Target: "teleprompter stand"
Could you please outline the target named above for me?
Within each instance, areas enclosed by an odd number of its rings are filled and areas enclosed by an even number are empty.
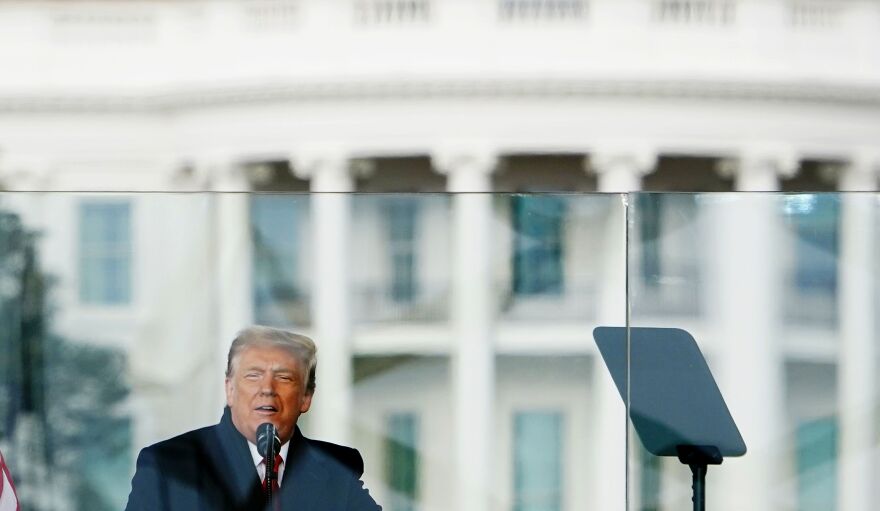
[[[694,511],[705,511],[705,479],[708,465],[718,465],[722,463],[723,457],[715,446],[696,446],[682,445],[678,447],[679,454],[678,457],[680,461],[690,467],[692,474],[692,486],[693,494],[692,498]]]
[[[598,348],[625,403],[634,428],[647,451],[657,456],[674,456],[691,468],[693,483],[693,511],[705,511],[705,479],[708,466],[721,464],[725,456],[741,456],[746,453],[746,447],[704,358],[692,336],[684,330],[672,328],[616,327],[597,327],[593,332]]]

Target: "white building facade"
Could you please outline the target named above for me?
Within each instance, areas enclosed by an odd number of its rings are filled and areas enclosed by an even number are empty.
[[[318,394],[303,429],[313,437],[355,445],[365,454],[367,485],[391,510],[465,510],[678,509],[690,501],[689,473],[675,461],[652,461],[626,440],[625,409],[596,353],[590,331],[599,324],[674,325],[695,332],[751,452],[710,471],[712,509],[871,509],[878,475],[876,369],[878,274],[876,193],[807,196],[627,194],[642,191],[693,192],[878,191],[880,172],[880,5],[869,1],[605,0],[398,0],[100,1],[0,3],[0,182],[2,203],[40,233],[40,263],[56,279],[54,330],[69,338],[124,349],[129,363],[132,452],[157,440],[217,421],[226,351],[235,331],[255,321],[289,327],[313,336],[319,344]]]

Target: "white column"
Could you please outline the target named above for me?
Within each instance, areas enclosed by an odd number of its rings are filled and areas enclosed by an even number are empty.
[[[588,171],[595,173],[598,177],[598,191],[606,193],[622,193],[641,190],[641,181],[643,176],[653,171],[656,165],[657,156],[654,152],[642,150],[601,150],[592,153],[585,160],[585,165]]]
[[[293,170],[298,176],[310,179],[312,219],[314,275],[311,281],[311,298],[314,339],[318,347],[317,388],[310,415],[311,434],[322,439],[347,445],[351,434],[352,380],[352,355],[351,344],[352,322],[350,254],[351,224],[351,194],[355,187],[350,173],[348,160],[329,150],[327,154],[305,157],[299,156],[291,159]]]
[[[712,347],[710,357],[721,391],[747,445],[748,453],[745,457],[726,459],[722,467],[708,472],[709,486],[707,508],[723,510],[772,509],[778,500],[786,501],[783,468],[788,449],[784,432],[784,367],[777,322],[781,311],[781,276],[778,244],[782,236],[779,224],[778,197],[766,194],[737,194],[712,197],[705,209],[710,221],[706,282],[708,321]],[[757,158],[744,157],[735,166],[737,188],[741,190],[777,190],[779,172],[790,168],[791,159],[762,156]]]
[[[48,191],[51,184],[51,169],[48,162],[44,158],[0,154],[0,190],[9,191]]]
[[[874,289],[877,250],[875,217],[878,204],[873,194],[841,193],[841,206],[838,307],[840,326],[840,339],[837,370],[839,403],[838,407],[839,433],[837,509],[851,511],[867,511],[874,508],[874,486],[876,478],[873,460],[876,434],[876,391],[877,351],[874,335],[874,321],[877,305]],[[854,161],[843,171],[839,185],[842,190],[857,191],[870,191],[876,189],[880,158],[876,161]]]
[[[840,191],[866,192],[877,191],[880,178],[880,154],[874,155],[869,153],[859,155],[843,168],[838,185]]]
[[[626,207],[630,198],[626,193],[640,190],[642,176],[654,169],[656,161],[655,155],[648,153],[614,151],[593,153],[588,160],[589,170],[598,175],[598,191],[616,195],[606,226],[598,321],[599,325],[622,326],[627,325],[627,224]],[[594,509],[613,510],[624,510],[626,506],[627,455],[638,453],[634,445],[627,449],[627,433],[629,426],[625,405],[603,361],[597,353],[594,359],[593,387],[594,391],[595,435],[593,441],[593,501]],[[637,460],[636,455],[629,460]]]
[[[0,191],[31,192],[36,193],[17,193],[3,194],[2,199],[4,205],[19,214],[24,224],[30,228],[42,230],[48,228],[45,224],[43,199],[45,195],[37,192],[50,190],[53,185],[52,178],[52,169],[49,162],[43,158],[11,155],[0,153]]]
[[[148,258],[141,265],[147,276],[140,285],[139,299],[144,311],[138,318],[138,327],[134,333],[129,362],[133,387],[134,443],[135,451],[156,441],[218,420],[225,402],[224,379],[227,352],[235,333],[251,323],[250,240],[248,225],[248,197],[246,193],[215,192],[206,197],[194,196],[185,201],[180,197],[159,196],[142,198],[138,203],[139,219],[136,239],[144,246]],[[227,157],[208,157],[195,162],[199,172],[210,177],[211,190],[247,191],[248,186],[243,169]],[[151,227],[154,223],[167,224],[176,214],[183,217],[171,232],[164,233]],[[180,383],[184,374],[188,377],[187,386]],[[178,305],[187,301],[186,312]]]
[[[494,387],[494,351],[492,326],[494,313],[491,274],[491,223],[492,201],[490,176],[497,163],[493,155],[477,152],[452,151],[433,155],[433,165],[448,176],[447,190],[456,194],[453,198],[453,267],[452,318],[455,334],[453,358],[453,386],[455,461],[454,469],[458,491],[455,509],[462,511],[487,511],[491,509],[493,468],[492,464]]]
[[[223,166],[228,166],[231,162],[221,159],[203,161],[191,161],[174,156],[169,156],[164,159],[161,166],[163,170],[161,177],[160,189],[164,190],[193,192],[210,191],[244,192],[250,190],[250,185],[244,174],[240,178],[226,177],[218,174],[218,169]],[[244,173],[244,169],[238,171]]]
[[[736,190],[746,192],[773,192],[779,190],[779,177],[791,177],[797,173],[799,164],[794,154],[788,151],[767,149],[746,150],[741,157],[719,161],[718,170],[722,175],[734,177]]]
[[[227,159],[213,162],[200,162],[196,174],[209,176],[214,202],[214,243],[216,286],[215,318],[218,377],[222,379],[226,366],[228,350],[236,333],[251,324],[253,320],[251,269],[252,259],[249,203],[250,197],[248,193],[250,187],[244,168]],[[221,385],[215,398],[225,404],[225,395]]]

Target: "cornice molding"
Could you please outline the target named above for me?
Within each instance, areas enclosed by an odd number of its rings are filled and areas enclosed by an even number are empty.
[[[589,80],[583,79],[533,80],[500,79],[496,80],[454,80],[342,82],[206,85],[202,87],[190,86],[145,93],[91,94],[24,94],[0,93],[0,113],[151,113],[254,104],[279,103],[380,100],[536,98],[557,99],[628,98],[661,99],[692,99],[712,101],[750,101],[788,103],[792,102],[880,107],[880,86],[839,85],[792,82],[745,82],[678,80]]]

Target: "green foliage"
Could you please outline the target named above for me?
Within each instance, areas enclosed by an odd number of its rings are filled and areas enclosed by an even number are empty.
[[[117,350],[80,343],[70,342],[50,337],[46,368],[46,382],[49,399],[47,428],[54,468],[61,474],[78,474],[71,482],[78,508],[100,511],[120,508],[120,490],[128,490],[128,471],[130,466],[131,424],[123,405],[129,394],[129,389],[125,382],[126,359],[123,353]]]
[[[124,497],[118,494],[127,489],[131,439],[130,420],[123,406],[129,396],[129,388],[125,380],[126,360],[123,351],[82,342],[72,342],[51,333],[49,300],[50,278],[40,270],[37,254],[38,235],[26,229],[17,215],[0,210],[0,323],[4,326],[0,331],[0,440],[11,440],[19,418],[26,414],[36,419],[43,438],[30,448],[26,458],[32,463],[46,465],[50,482],[63,478],[71,495],[65,500],[77,502],[76,508],[100,511],[119,508]],[[22,500],[26,506],[33,499],[23,493]]]

